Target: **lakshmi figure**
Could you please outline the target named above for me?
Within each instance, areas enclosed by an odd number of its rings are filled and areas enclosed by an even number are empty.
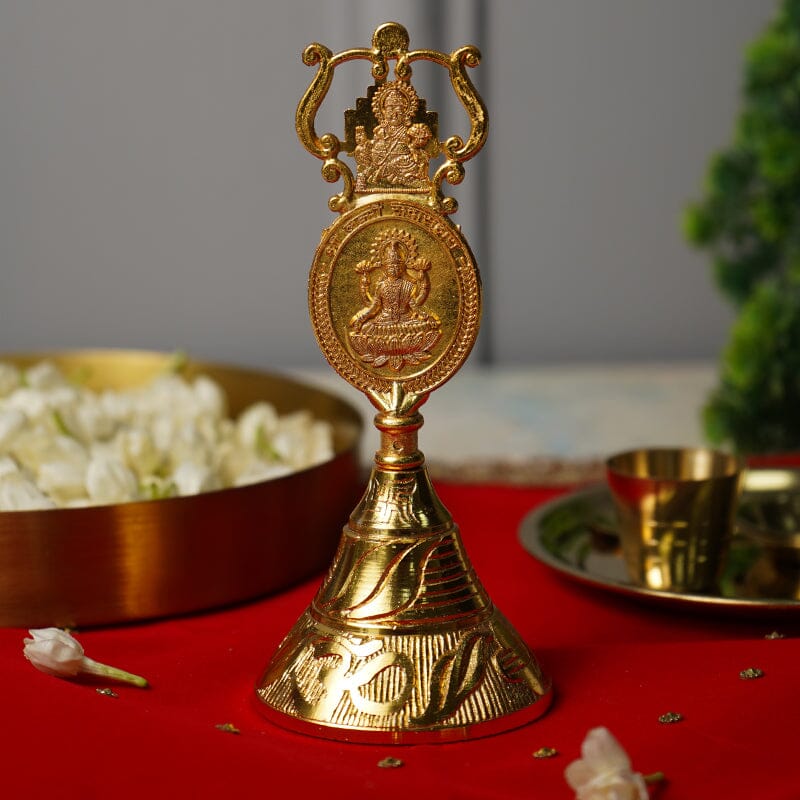
[[[357,126],[355,130],[356,144],[354,154],[357,166],[356,190],[363,191],[370,187],[400,187],[425,190],[429,184],[428,170],[430,156],[427,149],[432,137],[431,129],[424,123],[411,124],[419,104],[417,93],[410,84],[399,81],[384,84],[376,90],[372,100],[372,110],[378,123],[374,130],[372,139],[368,139],[363,126]]]
[[[354,330],[348,334],[351,344],[363,361],[379,367],[387,364],[397,372],[406,364],[417,364],[430,358],[430,350],[441,338],[441,323],[436,315],[422,308],[430,291],[429,271],[432,262],[419,256],[416,240],[407,232],[395,227],[376,236],[371,249],[372,257],[359,263],[355,268],[361,275],[360,290],[367,305],[356,313],[348,323]],[[371,288],[371,272],[377,269],[383,270],[373,290]]]

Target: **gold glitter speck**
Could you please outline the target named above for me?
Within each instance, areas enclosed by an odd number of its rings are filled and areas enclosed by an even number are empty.
[[[240,730],[231,723],[227,722],[222,724],[216,724],[215,727],[218,730],[229,733],[234,734],[239,734]]]
[[[739,673],[739,677],[744,680],[751,680],[761,678],[764,676],[764,672],[759,668],[754,667],[750,667],[743,670]]]
[[[96,692],[101,695],[110,697],[117,698],[118,694],[109,688],[96,688]]]
[[[397,768],[401,767],[405,764],[401,759],[393,757],[387,757],[378,762],[378,766],[382,768]]]
[[[770,640],[781,639],[785,638],[785,635],[777,631],[773,631],[767,635],[763,638]]]
[[[681,721],[684,719],[682,714],[677,712],[667,712],[658,717],[658,721],[663,724],[673,724]]]
[[[534,758],[539,759],[546,759],[554,757],[558,755],[558,751],[554,748],[550,747],[541,747],[536,751],[532,754]]]

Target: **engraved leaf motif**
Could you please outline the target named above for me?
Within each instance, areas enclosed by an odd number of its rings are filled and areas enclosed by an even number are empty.
[[[454,714],[466,698],[483,681],[494,637],[490,633],[474,632],[463,637],[455,649],[442,655],[434,665],[431,676],[431,693],[428,705],[422,714],[411,719],[416,725],[430,725],[438,723]]]
[[[353,619],[376,619],[395,615],[410,606],[417,598],[424,575],[424,566],[429,555],[438,543],[423,542],[404,547],[388,561],[376,579],[365,587],[359,579],[362,567],[375,563],[374,552],[384,547],[374,548],[364,553],[355,564],[347,580],[337,595],[321,605],[325,610],[336,610],[346,614]],[[366,587],[367,593],[360,596],[356,592],[363,592]]]
[[[395,712],[404,705],[411,693],[413,685],[413,667],[407,655],[394,652],[385,652],[376,656],[358,668],[346,683],[350,693],[351,702],[361,712],[379,716],[386,716]],[[384,673],[394,669],[399,673],[399,685],[389,682],[392,687],[390,695],[381,700],[372,700],[362,694],[360,689],[375,681]]]

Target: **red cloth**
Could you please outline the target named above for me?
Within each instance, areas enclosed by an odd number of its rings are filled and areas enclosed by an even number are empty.
[[[252,705],[253,684],[275,648],[316,591],[320,577],[275,596],[227,610],[158,622],[83,631],[77,635],[90,657],[148,677],[151,690],[117,687],[118,699],[97,694],[95,684],[59,680],[36,671],[22,656],[23,629],[0,629],[0,707],[3,713],[0,747],[0,798],[219,798],[223,797],[426,798],[572,798],[562,770],[579,755],[581,741],[591,727],[606,725],[629,752],[636,772],[664,771],[668,781],[650,792],[658,800],[722,799],[797,800],[800,796],[798,757],[800,704],[800,616],[769,618],[665,610],[578,585],[546,568],[523,550],[516,535],[520,521],[533,506],[558,494],[555,490],[439,485],[439,494],[461,527],[467,551],[491,597],[527,641],[556,685],[556,702],[545,718],[514,731],[461,744],[396,746],[341,744],[287,732],[263,720]],[[738,673],[749,666],[763,669],[763,679],[743,681]],[[545,761],[531,756],[542,746],[556,747],[560,755]],[[659,715],[679,711],[685,720],[669,726],[658,722]],[[378,768],[378,761],[390,755],[404,760],[399,769]],[[223,732],[214,726],[228,721],[241,730],[239,736]],[[764,636],[777,628],[785,639],[766,640]]]

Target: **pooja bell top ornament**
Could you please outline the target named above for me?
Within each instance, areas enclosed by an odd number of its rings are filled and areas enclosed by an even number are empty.
[[[353,49],[335,55],[321,44],[311,44],[302,55],[306,65],[318,65],[318,72],[297,109],[296,124],[299,139],[310,153],[323,161],[322,174],[328,182],[343,181],[343,190],[329,200],[329,207],[342,215],[324,232],[313,263],[309,283],[309,307],[316,337],[327,360],[344,379],[368,395],[379,409],[403,413],[419,405],[428,393],[446,381],[465,361],[478,335],[481,309],[481,285],[474,258],[461,232],[447,217],[458,208],[454,198],[443,195],[443,183],[460,184],[465,174],[463,163],[478,152],[487,138],[487,110],[465,71],[479,63],[479,51],[468,45],[448,55],[430,50],[408,50],[409,36],[401,25],[389,22],[375,30],[371,49]],[[449,69],[452,85],[470,120],[470,135],[465,143],[458,135],[439,142],[437,113],[428,111],[411,82],[413,61],[430,60]],[[316,135],[314,118],[330,87],[335,67],[352,59],[370,59],[375,83],[345,116],[345,137],[343,143],[333,134]],[[355,173],[339,158],[344,152],[355,160]],[[431,160],[441,155],[445,158],[430,178]],[[390,76],[389,59],[395,60],[394,79]]]
[[[551,686],[523,641],[494,605],[467,558],[458,527],[433,490],[417,440],[423,421],[418,409],[429,393],[450,378],[466,359],[478,334],[482,292],[474,258],[458,227],[448,220],[457,203],[442,192],[443,182],[459,183],[464,175],[463,162],[475,155],[486,139],[486,111],[465,70],[480,61],[475,47],[463,47],[448,55],[430,50],[409,51],[408,32],[395,22],[376,29],[371,48],[334,53],[318,43],[308,46],[302,58],[319,69],[297,109],[297,132],[304,146],[323,162],[322,175],[328,182],[343,181],[343,190],[329,199],[330,208],[341,215],[323,233],[308,278],[310,315],[317,340],[328,361],[345,380],[369,396],[378,410],[374,422],[382,437],[365,493],[344,527],[336,555],[313,601],[285,638],[255,687],[260,711],[276,723],[306,733],[350,741],[392,742],[449,741],[493,733],[526,723],[546,712],[552,697]],[[437,115],[428,110],[411,82],[413,62],[425,59],[446,67],[471,123],[467,142],[456,136],[439,142]],[[313,122],[339,64],[358,58],[371,61],[374,83],[346,114],[344,142],[330,132],[318,137]],[[344,153],[353,158],[356,173],[339,157]],[[431,161],[443,156],[443,163],[434,169]]]

